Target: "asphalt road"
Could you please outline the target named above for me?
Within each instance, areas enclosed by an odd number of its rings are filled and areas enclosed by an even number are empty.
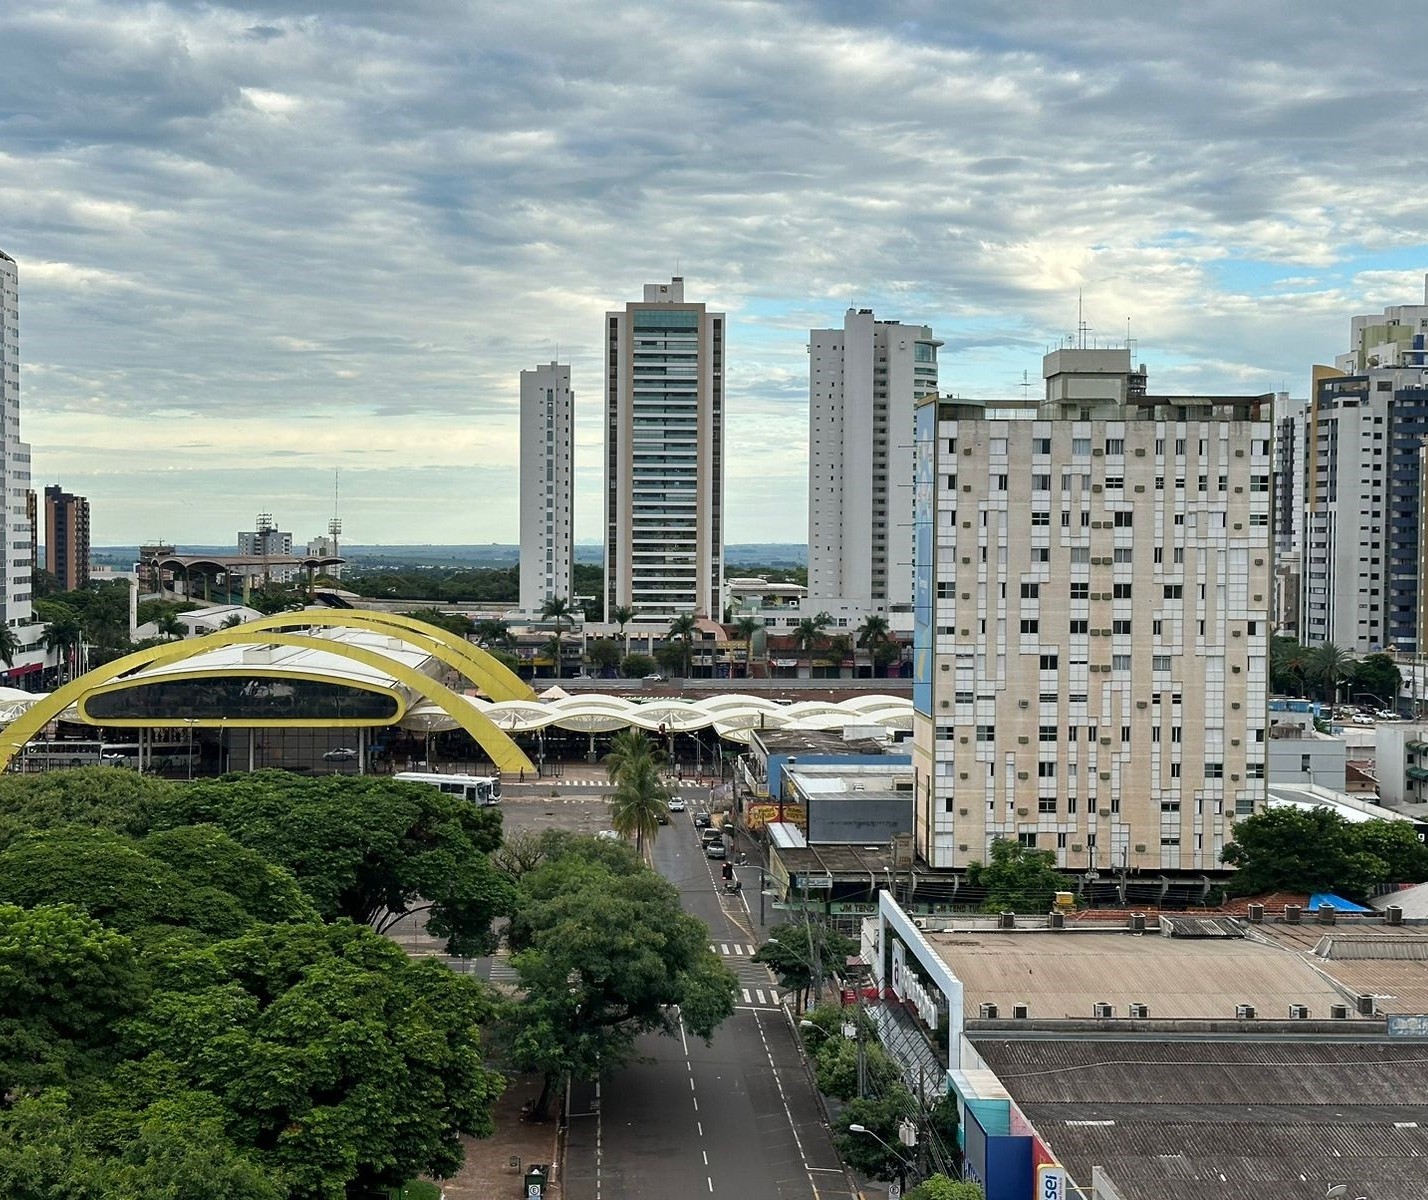
[[[566,1200],[664,1200],[709,1196],[740,1200],[846,1200],[856,1197],[841,1167],[801,1058],[793,1026],[765,969],[748,960],[757,944],[745,897],[750,891],[757,897],[757,869],[740,868],[745,896],[723,894],[718,864],[704,858],[687,813],[660,831],[653,855],[655,867],[681,890],[685,909],[710,925],[712,945],[739,978],[737,1009],[708,1045],[696,1039],[642,1038],[638,1060],[594,1085],[574,1087],[563,1186]]]

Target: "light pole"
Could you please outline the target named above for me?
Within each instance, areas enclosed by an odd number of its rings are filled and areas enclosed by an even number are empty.
[[[853,1123],[848,1126],[849,1132],[870,1136],[886,1149],[898,1161],[898,1180],[900,1193],[906,1189],[906,1176],[910,1163],[902,1154],[883,1139],[874,1131],[859,1123]]]

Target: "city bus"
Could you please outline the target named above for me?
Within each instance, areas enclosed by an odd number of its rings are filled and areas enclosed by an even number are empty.
[[[120,756],[110,754],[106,757],[106,745],[98,741],[70,740],[38,741],[27,744],[19,758],[20,770],[26,772],[37,772],[55,769],[107,765],[120,765]]]
[[[145,771],[160,772],[185,770],[190,763],[197,764],[200,758],[201,746],[197,743],[184,741],[171,743],[159,742],[149,742],[142,747],[142,762]],[[136,743],[115,744],[106,742],[100,751],[105,765],[111,765],[137,770],[140,765],[141,746]]]
[[[392,776],[395,780],[437,786],[443,793],[460,796],[476,805],[495,805],[501,801],[501,784],[499,776],[479,776],[460,774],[444,774],[424,772],[399,772]]]

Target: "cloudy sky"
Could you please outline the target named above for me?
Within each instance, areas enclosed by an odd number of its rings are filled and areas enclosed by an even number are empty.
[[[0,6],[0,247],[20,262],[24,423],[37,487],[55,481],[92,498],[95,543],[227,543],[263,509],[303,540],[326,527],[339,467],[346,538],[359,543],[515,541],[517,372],[558,355],[572,365],[579,403],[577,533],[599,535],[600,314],[679,272],[690,296],[729,313],[730,540],[805,540],[806,330],[839,323],[850,301],[890,318],[930,323],[943,340],[942,388],[970,396],[1016,396],[1046,349],[1076,330],[1078,291],[1094,339],[1135,339],[1155,390],[1305,391],[1310,365],[1343,350],[1349,315],[1422,300],[1428,221],[1424,80],[1397,52],[1421,19],[1327,0],[1208,0],[1171,8],[1110,0],[1084,5],[967,0],[724,2],[281,0],[5,0]]]

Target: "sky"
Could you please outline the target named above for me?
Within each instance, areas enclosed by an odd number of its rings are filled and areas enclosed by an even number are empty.
[[[1412,12],[1320,0],[1076,5],[961,0],[614,3],[609,0],[310,0],[306,3],[83,0],[6,0],[0,7],[0,248],[18,260],[21,282],[22,435],[33,445],[33,480],[89,496],[94,544],[229,544],[264,511],[303,542],[327,528],[338,478],[345,540],[360,544],[516,542],[518,372],[557,357],[570,363],[577,397],[577,537],[600,535],[600,319],[653,283],[684,275],[687,297],[727,313],[728,540],[802,542],[806,538],[807,330],[840,325],[849,304],[935,329],[944,392],[1010,398],[1039,380],[1041,355],[1087,323],[1094,344],[1123,344],[1128,332],[1157,392],[1306,392],[1310,366],[1345,350],[1350,316],[1423,301],[1428,232],[1425,80],[1396,49],[1414,40]]]

